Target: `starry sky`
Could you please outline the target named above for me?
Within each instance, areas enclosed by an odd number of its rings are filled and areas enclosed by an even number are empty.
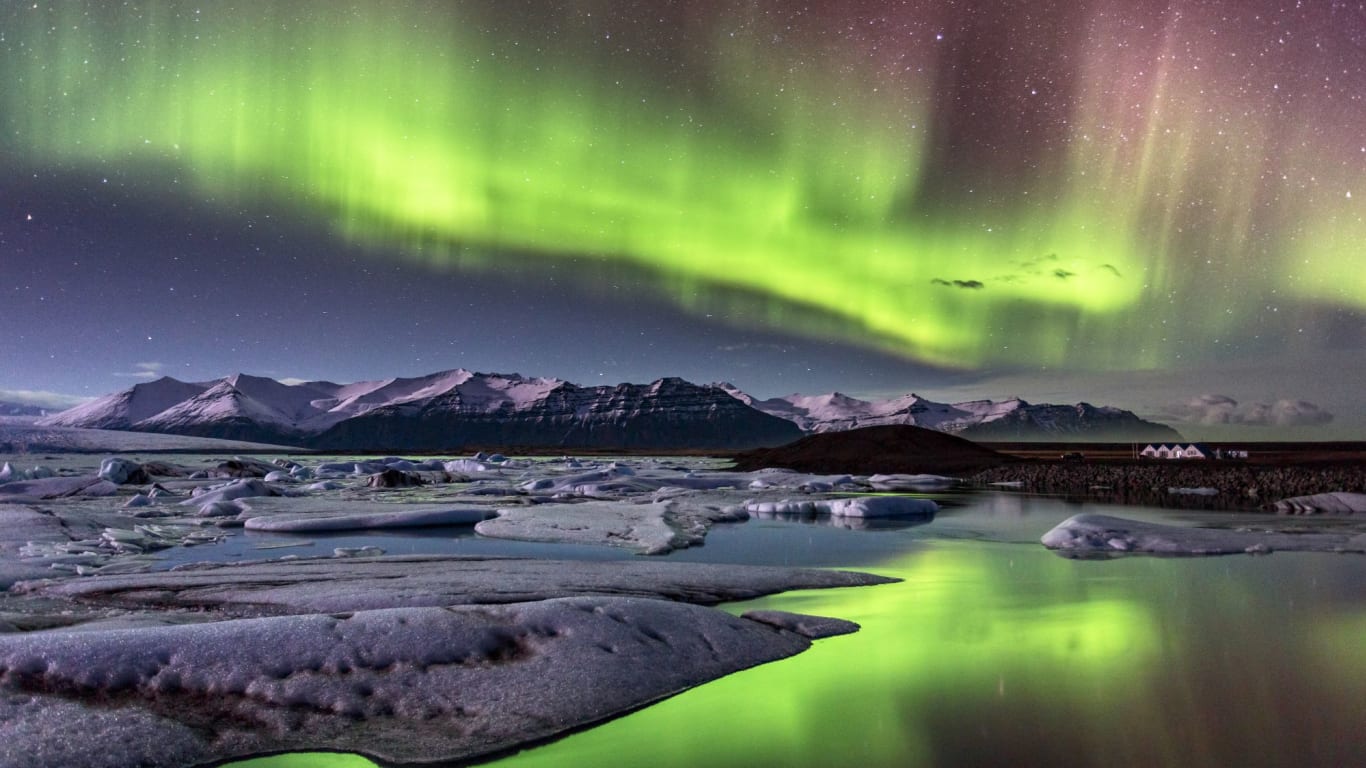
[[[995,0],[764,2],[558,0],[207,2],[27,2],[0,6],[0,399],[38,401],[97,395],[162,375],[201,381],[240,371],[283,378],[353,381],[463,367],[608,384],[677,375],[699,382],[727,380],[759,396],[838,390],[868,398],[914,391],[940,400],[998,397],[1121,405],[1204,438],[1366,438],[1360,382],[1366,379],[1366,3],[1325,0]]]

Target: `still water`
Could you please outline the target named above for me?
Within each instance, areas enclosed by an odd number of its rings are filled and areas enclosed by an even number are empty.
[[[676,553],[674,559],[851,567],[899,577],[903,583],[875,587],[791,593],[724,607],[734,613],[760,607],[850,618],[864,627],[857,634],[824,640],[799,656],[732,675],[626,716],[494,763],[499,766],[979,766],[984,765],[1149,766],[1366,766],[1366,557],[1278,552],[1268,557],[1064,559],[1041,548],[1037,536],[1069,515],[1084,511],[1177,521],[1159,510],[1067,504],[1051,499],[996,494],[960,498],[929,524],[858,529],[761,519],[714,529],[703,548]],[[256,768],[369,765],[336,755],[292,755],[242,763]]]

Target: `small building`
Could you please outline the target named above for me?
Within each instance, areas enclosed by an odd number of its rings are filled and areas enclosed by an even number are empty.
[[[1202,443],[1160,443],[1158,444],[1149,444],[1139,452],[1139,458],[1170,459],[1208,459],[1214,457],[1214,452]]]

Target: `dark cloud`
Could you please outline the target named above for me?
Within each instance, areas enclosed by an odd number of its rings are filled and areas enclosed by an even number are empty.
[[[938,278],[934,278],[931,282],[936,285],[976,290],[984,288],[985,284],[981,281],[977,280],[953,280],[951,281]]]
[[[1056,278],[1063,279],[1067,279],[1075,275],[1076,273],[1062,269],[1056,269],[1053,273]]]
[[[1217,394],[1202,394],[1188,401],[1168,407],[1167,415],[1176,420],[1187,423],[1211,425],[1226,424],[1285,427],[1318,426],[1330,423],[1334,418],[1333,414],[1312,403],[1303,400],[1281,399],[1271,403],[1257,403],[1241,404],[1230,396]]]
[[[1122,275],[1118,269],[1114,265],[1106,263],[1108,264],[1102,264],[1100,268],[1107,270],[1111,272],[1118,277],[1122,277]]]

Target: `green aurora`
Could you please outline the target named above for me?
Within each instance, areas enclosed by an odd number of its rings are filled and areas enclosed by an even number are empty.
[[[945,148],[957,140],[939,114],[949,62],[930,41],[904,45],[890,57],[875,39],[865,49],[825,37],[809,22],[784,46],[754,45],[777,29],[758,2],[688,27],[696,48],[677,53],[669,68],[629,66],[602,38],[603,3],[558,3],[541,21],[556,28],[553,40],[523,38],[494,3],[249,4],[242,10],[152,0],[128,12],[79,3],[35,4],[7,34],[29,42],[4,55],[3,147],[26,167],[127,172],[152,195],[194,195],[226,210],[284,211],[371,249],[379,259],[394,253],[444,269],[533,270],[569,260],[584,282],[607,279],[624,265],[641,272],[660,295],[700,314],[730,301],[757,308],[746,320],[782,330],[852,342],[941,366],[1033,365],[1107,369],[1157,368],[1189,355],[1217,354],[1219,339],[1237,338],[1274,302],[1310,317],[1318,307],[1366,308],[1366,270],[1341,268],[1361,261],[1363,188],[1352,198],[1366,154],[1339,152],[1320,129],[1310,135],[1233,89],[1227,67],[1182,70],[1177,50],[1189,43],[1176,19],[1123,47],[1115,45],[1129,30],[1117,3],[1091,3],[1062,119],[1016,129],[1050,135],[1020,171],[953,174]]]

